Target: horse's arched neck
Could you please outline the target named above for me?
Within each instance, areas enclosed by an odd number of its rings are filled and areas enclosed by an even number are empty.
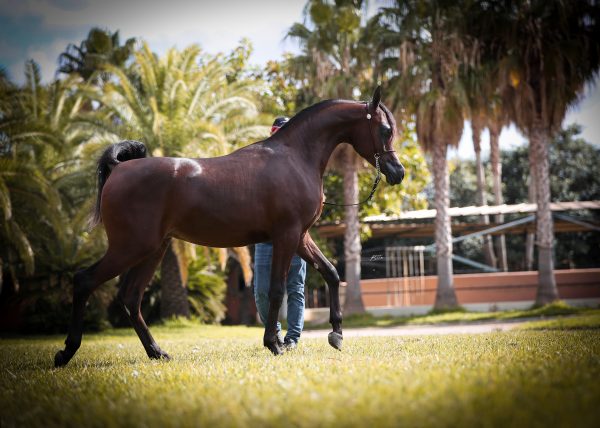
[[[283,137],[280,142],[294,150],[299,151],[301,156],[309,163],[318,168],[322,177],[328,162],[335,148],[343,142],[350,143],[349,135],[359,119],[363,117],[367,121],[364,103],[346,102],[340,102],[325,106],[315,115],[307,118],[299,123],[289,123],[290,128],[279,131],[277,137]]]

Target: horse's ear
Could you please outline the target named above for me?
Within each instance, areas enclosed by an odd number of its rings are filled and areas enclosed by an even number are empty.
[[[381,87],[382,86],[378,85],[375,90],[373,95],[372,100],[369,104],[369,110],[373,113],[374,113],[378,106],[381,100]]]

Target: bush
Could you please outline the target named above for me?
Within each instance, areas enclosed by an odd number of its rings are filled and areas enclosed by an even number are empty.
[[[20,329],[23,333],[32,334],[44,334],[67,333],[70,322],[72,307],[72,286],[69,284],[51,288],[26,292],[19,297],[24,304],[23,317]],[[84,331],[100,331],[110,326],[107,320],[107,307],[114,294],[112,285],[108,284],[101,287],[93,293],[88,302],[84,317]]]
[[[225,309],[224,301],[226,290],[226,283],[224,275],[207,271],[201,269],[201,261],[192,263],[189,268],[188,285],[188,298],[190,305],[190,310],[193,316],[198,318],[201,322],[208,323],[218,323],[225,317]]]

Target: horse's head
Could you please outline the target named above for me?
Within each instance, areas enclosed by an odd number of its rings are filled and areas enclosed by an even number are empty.
[[[365,104],[365,109],[364,114],[355,127],[351,143],[356,151],[365,159],[374,166],[376,165],[376,159],[379,158],[379,162],[382,173],[384,174],[388,183],[393,185],[401,183],[405,174],[404,168],[393,149],[393,141],[397,133],[396,124],[395,120],[392,114],[381,102],[381,88],[379,85],[374,92],[372,100]]]

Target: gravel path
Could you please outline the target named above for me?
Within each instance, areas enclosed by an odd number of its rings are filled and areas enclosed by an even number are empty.
[[[514,322],[496,322],[465,324],[443,325],[400,326],[392,327],[379,327],[349,328],[343,329],[343,334],[345,338],[351,337],[378,336],[408,336],[431,335],[458,334],[474,334],[504,331],[510,330],[524,323],[524,321],[516,321]],[[302,338],[318,338],[327,337],[329,330],[306,330],[302,332]]]

